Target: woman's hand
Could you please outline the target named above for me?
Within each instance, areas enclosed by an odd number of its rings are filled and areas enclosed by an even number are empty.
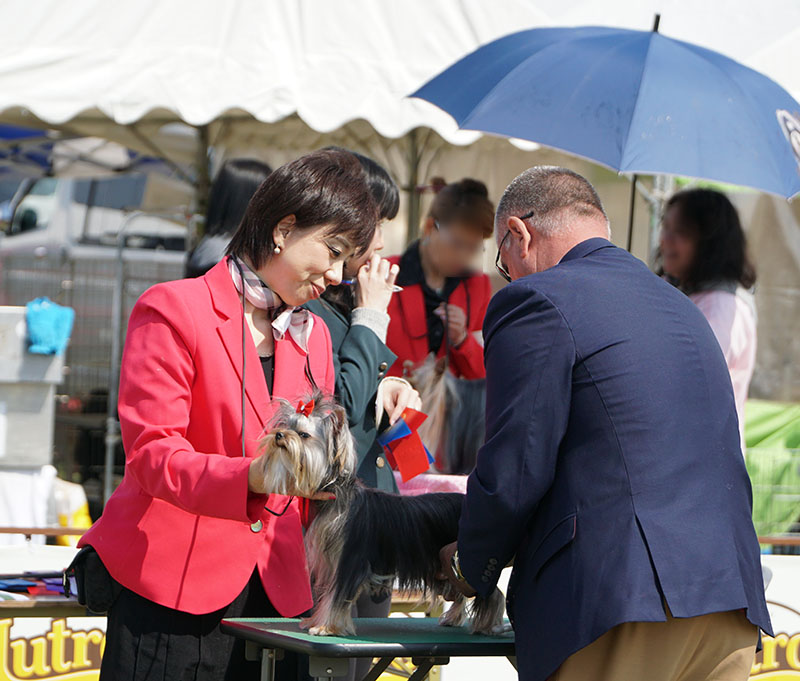
[[[266,479],[266,468],[269,464],[268,460],[269,454],[263,454],[251,460],[248,473],[248,488],[251,493],[268,495],[275,492],[267,488],[265,483]],[[315,500],[330,500],[335,499],[335,495],[329,492],[319,492],[308,498]],[[305,495],[297,490],[287,490],[280,493],[289,496],[303,496]]]
[[[383,388],[383,406],[384,410],[389,417],[390,425],[393,425],[402,415],[403,411],[407,408],[411,408],[417,410],[421,410],[422,405],[419,393],[405,381],[395,380],[387,380]]]
[[[444,303],[436,309],[435,312],[447,326],[447,331],[450,345],[454,347],[460,346],[466,339],[468,334],[466,314],[463,309],[456,305]]]
[[[391,297],[393,285],[399,271],[399,267],[382,258],[376,252],[370,260],[359,269],[357,277],[358,283],[356,291],[356,307],[370,308],[386,314]]]

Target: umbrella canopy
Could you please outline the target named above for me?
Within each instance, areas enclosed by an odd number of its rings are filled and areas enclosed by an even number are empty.
[[[625,173],[684,175],[751,187],[789,198],[800,192],[800,106],[784,89],[770,79],[718,53],[656,33],[599,27],[531,29],[497,39],[464,57],[414,93],[451,114],[461,128],[526,139],[577,154]]]

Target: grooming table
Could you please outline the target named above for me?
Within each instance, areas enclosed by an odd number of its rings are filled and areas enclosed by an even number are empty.
[[[273,681],[274,664],[281,651],[291,651],[309,656],[310,675],[317,679],[334,679],[348,674],[350,658],[380,658],[361,681],[376,681],[396,657],[411,657],[417,668],[408,681],[420,681],[426,678],[433,666],[447,664],[451,657],[506,657],[515,665],[514,637],[512,632],[498,636],[471,635],[466,628],[441,627],[435,618],[403,618],[363,618],[355,620],[356,635],[347,637],[325,636],[313,636],[299,628],[299,619],[272,618],[268,619],[236,618],[222,620],[221,627],[223,632],[246,640],[246,654],[248,659],[261,659],[261,681]]]

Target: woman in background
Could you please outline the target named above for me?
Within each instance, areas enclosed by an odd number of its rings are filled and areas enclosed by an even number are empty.
[[[401,268],[396,283],[405,290],[393,296],[389,307],[390,321],[387,344],[398,358],[390,370],[391,375],[409,375],[432,353],[438,358],[447,357],[450,371],[457,377],[476,379],[485,377],[481,331],[485,313],[491,294],[489,277],[471,266],[484,249],[484,241],[493,234],[494,209],[485,184],[470,178],[446,185],[436,177],[431,184],[438,189],[422,228],[422,238],[409,246],[403,255],[389,258]]]
[[[667,203],[663,220],[660,242],[660,257],[663,273],[688,295],[706,317],[723,351],[731,377],[744,448],[744,406],[754,368],[757,342],[755,301],[751,290],[756,280],[756,273],[747,253],[746,238],[736,209],[724,194],[710,189],[690,189],[675,194]]]
[[[233,235],[242,220],[249,202],[261,184],[271,172],[271,168],[264,163],[253,159],[232,159],[224,162],[217,174],[210,189],[204,235],[188,256],[185,269],[185,277],[197,277],[203,275],[223,258]]]
[[[485,185],[473,178],[446,185],[439,177],[431,182],[436,193],[422,228],[422,239],[411,244],[402,256],[389,259],[401,267],[396,283],[404,289],[393,296],[389,306],[390,322],[386,344],[398,356],[389,374],[409,377],[422,395],[423,409],[429,416],[419,432],[429,450],[434,453],[438,472],[466,474],[473,468],[478,445],[483,437],[482,423],[485,400],[482,325],[491,294],[489,278],[472,266],[484,249],[484,241],[493,234],[494,208]]]

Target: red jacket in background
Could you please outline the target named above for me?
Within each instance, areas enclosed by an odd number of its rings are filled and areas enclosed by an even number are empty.
[[[247,490],[250,458],[257,456],[258,441],[273,412],[262,367],[250,334],[246,332],[246,421],[244,458],[241,441],[242,307],[224,259],[203,277],[158,284],[142,294],[130,317],[120,377],[119,414],[126,461],[124,479],[107,504],[101,517],[83,537],[79,545],[93,545],[113,577],[130,590],[161,605],[195,614],[209,613],[230,604],[245,587],[256,566],[269,599],[282,616],[294,616],[310,608],[312,604],[301,526],[300,504],[294,499],[281,517],[272,516],[264,507],[280,512],[288,501],[287,497],[254,495]],[[305,375],[306,355],[289,336],[275,343],[274,396],[294,400],[306,396],[312,388]],[[320,390],[333,393],[334,379],[330,337],[326,325],[317,317],[309,342],[309,368]]]
[[[421,283],[404,284],[403,291],[393,294],[388,309],[390,320],[387,337],[387,346],[397,355],[397,359],[389,370],[388,375],[402,376],[404,372],[404,363],[409,360],[416,366],[424,361],[429,354],[428,327],[423,290]],[[476,273],[463,279],[449,296],[448,303],[461,307],[467,314],[468,336],[459,347],[449,347],[450,369],[456,376],[471,379],[484,378],[483,345],[480,339],[484,317],[491,295],[491,289],[489,277],[482,273]],[[436,357],[443,357],[447,351],[447,342],[444,338]],[[402,256],[391,256],[387,260],[401,266],[402,278]]]

